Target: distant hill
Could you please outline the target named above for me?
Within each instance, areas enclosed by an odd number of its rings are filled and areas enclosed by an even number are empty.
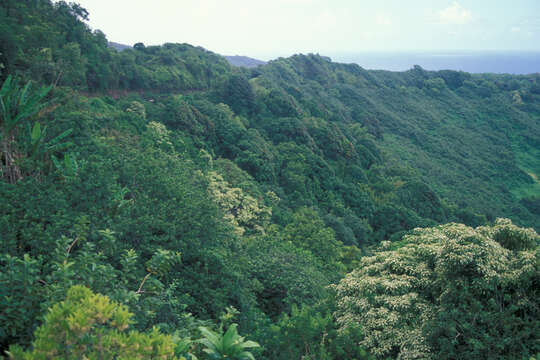
[[[261,65],[265,65],[267,62],[249,57],[245,56],[233,55],[235,56],[223,56],[231,65],[239,67],[253,68]],[[110,41],[109,40],[108,46],[117,50],[117,51],[121,51],[132,48],[132,46],[127,45]]]
[[[230,64],[234,66],[251,68],[266,64],[266,63],[267,62],[256,59],[245,56],[242,56],[237,55],[233,56],[224,56],[229,62]]]
[[[123,50],[132,48],[132,46],[127,45],[119,43],[109,41],[108,44],[108,46],[117,50],[118,51],[123,51]]]

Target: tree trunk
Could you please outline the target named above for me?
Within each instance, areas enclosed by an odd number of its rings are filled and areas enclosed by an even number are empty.
[[[11,146],[13,142],[13,137],[12,135],[2,140],[2,153],[4,162],[3,167],[3,176],[9,183],[13,184],[22,178],[21,172],[19,167],[15,163],[14,155]]]

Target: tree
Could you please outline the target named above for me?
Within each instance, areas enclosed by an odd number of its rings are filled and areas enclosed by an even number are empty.
[[[252,111],[255,105],[255,95],[251,85],[245,77],[236,73],[230,77],[225,85],[224,96],[225,102],[238,114],[245,114],[249,115]]]
[[[332,314],[335,305],[333,296],[329,296],[323,301],[311,306],[304,305],[300,308],[293,306],[290,314],[284,313],[270,329],[270,333],[265,340],[267,345],[266,349],[269,354],[269,358],[283,360],[295,359],[314,360],[346,359],[355,360],[372,359],[363,348],[358,346],[356,342],[361,338],[360,326],[342,331],[338,331],[338,327]]]
[[[236,233],[242,236],[247,229],[253,232],[264,232],[264,227],[266,226],[271,215],[271,209],[239,188],[233,187],[216,172],[212,171],[208,174],[209,181],[208,190],[211,197],[219,206],[223,210],[225,220],[233,225]]]
[[[26,351],[17,346],[12,346],[8,353],[11,359],[97,359],[178,359],[175,355],[175,344],[170,336],[163,335],[155,327],[150,333],[141,333],[137,331],[126,332],[131,322],[132,315],[125,306],[119,304],[102,295],[92,293],[88,288],[81,286],[74,286],[68,290],[67,299],[53,306],[45,318],[45,323],[36,330],[32,350]]]
[[[46,105],[42,101],[52,88],[50,87],[41,88],[36,92],[32,92],[30,82],[21,87],[18,79],[9,76],[0,89],[0,127],[1,155],[0,159],[2,168],[0,174],[3,177],[10,183],[14,183],[22,178],[21,170],[18,162],[22,155],[17,147],[16,141],[16,136],[24,121],[28,119],[39,112]]]
[[[540,312],[538,305],[540,274],[538,245],[540,238],[534,230],[519,228],[506,219],[498,219],[494,225],[474,228],[454,223],[431,228],[417,229],[397,243],[385,242],[373,256],[363,258],[358,268],[343,279],[336,287],[338,298],[337,319],[343,329],[357,325],[362,325],[365,335],[360,344],[379,357],[397,357],[403,359],[454,359],[463,357],[483,359],[500,358],[527,358],[540,352],[537,336],[540,330]]]
[[[145,49],[146,48],[144,44],[145,43],[139,42],[135,44],[134,44],[133,48],[136,50],[140,50],[141,51]]]
[[[39,282],[40,276],[40,269],[43,265],[42,262],[32,258],[26,253],[22,259],[6,254],[0,254],[0,297],[0,341],[0,354],[14,342],[21,344],[28,344],[35,328],[34,324],[37,317],[40,316],[40,304],[44,299],[44,292],[42,284]]]
[[[281,313],[290,311],[293,305],[308,304],[313,304],[328,296],[326,287],[331,283],[327,275],[322,269],[321,261],[309,251],[296,246],[292,242],[284,240],[275,225],[268,229],[267,235],[255,237],[249,241],[246,251],[246,256],[249,261],[249,268],[250,276],[256,280],[257,287],[255,291],[257,296],[258,308],[271,318],[277,318]]]
[[[61,84],[68,84],[74,87],[85,86],[86,82],[85,72],[86,60],[81,54],[80,44],[75,43],[67,43],[58,52],[55,67],[55,73],[54,86]]]
[[[340,246],[342,245],[339,241],[335,239],[335,233],[331,228],[327,227],[316,211],[311,208],[300,208],[294,215],[292,221],[284,230],[285,238],[300,248],[308,250],[329,265],[338,259]]]

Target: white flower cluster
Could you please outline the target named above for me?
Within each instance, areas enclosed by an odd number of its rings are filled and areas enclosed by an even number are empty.
[[[349,274],[335,287],[338,297],[336,317],[342,329],[353,324],[360,324],[364,330],[364,338],[360,344],[379,357],[396,356],[400,359],[429,359],[434,357],[434,352],[426,338],[432,330],[430,326],[441,311],[447,311],[447,304],[465,304],[469,301],[482,301],[482,296],[491,296],[504,308],[505,288],[510,294],[520,290],[520,285],[531,281],[531,275],[538,274],[537,252],[538,236],[534,230],[519,228],[506,219],[498,219],[494,226],[487,226],[474,229],[461,224],[454,223],[425,229],[416,229],[401,240],[402,247],[392,249],[392,243],[383,244],[373,256],[363,258],[358,269]],[[524,292],[518,296],[523,301],[533,302],[538,301]],[[462,299],[457,289],[464,288]]]

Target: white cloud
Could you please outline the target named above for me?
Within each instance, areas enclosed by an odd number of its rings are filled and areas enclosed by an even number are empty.
[[[318,1],[315,0],[274,0],[274,3],[278,3],[282,5],[312,5]]]
[[[382,13],[378,13],[375,18],[377,25],[384,26],[386,26],[387,27],[392,25],[393,23],[391,16],[387,14]]]
[[[472,20],[472,15],[470,11],[462,7],[458,2],[454,1],[452,4],[438,13],[438,19],[440,23],[447,24],[456,24],[460,25],[468,23]]]
[[[519,27],[513,27],[509,30],[513,33],[517,33],[521,31],[521,28]]]

